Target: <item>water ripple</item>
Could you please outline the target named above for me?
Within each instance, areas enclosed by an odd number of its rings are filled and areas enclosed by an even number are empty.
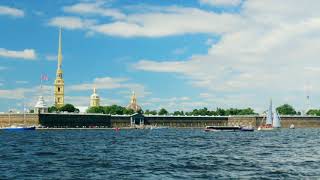
[[[247,179],[320,179],[320,154],[319,141],[320,129],[299,129],[291,130],[285,129],[275,132],[255,132],[251,133],[229,132],[206,133],[199,129],[164,129],[162,130],[122,130],[118,132],[108,130],[104,131],[98,130],[37,131],[33,132],[1,132],[0,151],[0,179],[236,179],[240,178]]]

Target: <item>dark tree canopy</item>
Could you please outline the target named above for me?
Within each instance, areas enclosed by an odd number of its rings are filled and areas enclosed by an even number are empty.
[[[58,108],[54,106],[49,107],[48,110],[49,113],[58,112],[74,112],[78,113],[79,111],[79,109],[75,108],[74,105],[70,104],[65,104],[65,105],[59,108]]]
[[[176,116],[181,116],[185,115],[184,112],[185,111],[176,111],[172,114]]]
[[[99,106],[97,107],[90,107],[87,111],[87,113],[102,113],[100,114],[104,113],[104,107],[103,106]]]
[[[146,115],[156,115],[159,113],[155,110],[153,110],[151,111],[147,109],[144,113]]]
[[[58,109],[54,106],[52,106],[48,108],[48,111],[49,113],[58,112]]]
[[[59,107],[59,111],[66,112],[79,112],[79,109],[75,108],[74,105],[70,104],[66,104],[60,108]]]
[[[320,110],[318,109],[310,109],[307,113],[307,115],[318,116],[320,116]]]
[[[130,115],[135,113],[134,110],[130,109],[127,109],[124,107],[116,105],[112,105],[110,106],[103,106],[95,107],[91,107],[86,111],[89,113],[99,113],[115,115]]]
[[[285,104],[276,108],[277,112],[281,115],[294,115],[298,114],[294,108],[290,105],[289,104]]]
[[[168,115],[169,113],[166,109],[162,108],[159,110],[158,116],[159,115]]]

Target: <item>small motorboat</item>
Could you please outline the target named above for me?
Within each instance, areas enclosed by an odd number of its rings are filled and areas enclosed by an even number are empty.
[[[232,132],[236,131],[240,131],[241,129],[241,127],[239,126],[206,126],[205,130],[204,130],[205,132],[218,131],[232,131]]]
[[[240,130],[241,131],[254,131],[254,128],[249,126],[243,126],[245,127],[241,127]]]
[[[150,130],[165,129],[168,129],[168,127],[164,126],[152,126],[151,125]]]
[[[9,131],[19,131],[30,130],[34,130],[37,128],[34,126],[21,126],[11,125],[10,127],[6,127],[2,128],[2,130]]]

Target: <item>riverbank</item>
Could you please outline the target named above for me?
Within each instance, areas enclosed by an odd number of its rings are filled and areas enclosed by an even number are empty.
[[[116,115],[94,114],[49,114],[51,113],[43,114],[13,114],[0,114],[0,127],[7,127],[13,124],[21,124],[29,126],[34,125],[38,127],[53,128],[51,129],[73,128],[77,129],[81,128],[85,129],[98,127],[97,129],[105,128],[106,129],[119,128],[123,129],[142,126],[151,126],[158,127],[156,126],[175,128],[203,128],[207,126],[247,126],[258,127],[259,125],[264,123],[264,116],[169,116],[145,116],[140,114],[128,115]],[[281,116],[281,124],[283,128],[289,128],[292,123],[297,128],[320,128],[320,116]]]

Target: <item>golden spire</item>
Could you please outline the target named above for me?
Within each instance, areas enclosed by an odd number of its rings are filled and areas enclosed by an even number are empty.
[[[58,68],[60,71],[62,64],[62,49],[61,34],[61,28],[60,26],[59,33],[59,41],[58,56]]]
[[[131,104],[136,104],[137,101],[136,98],[135,92],[133,90],[131,100]]]
[[[55,88],[54,92],[55,100],[55,106],[58,107],[62,107],[64,104],[64,87],[63,72],[61,68],[62,66],[62,45],[61,41],[62,41],[61,31],[61,27],[60,26],[59,33],[59,39],[58,56],[58,67],[57,69],[55,82],[54,84]]]

